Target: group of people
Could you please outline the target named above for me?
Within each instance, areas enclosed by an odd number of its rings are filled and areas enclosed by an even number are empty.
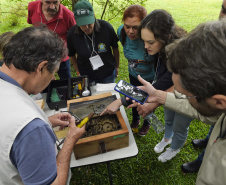
[[[76,3],[74,7],[73,13],[59,2],[60,0],[53,1],[51,0],[39,0],[28,3],[28,17],[27,22],[35,26],[37,25],[44,24],[51,30],[60,36],[64,41],[69,51],[67,56],[63,59],[62,59],[58,73],[60,79],[67,79],[71,77],[70,67],[70,63],[74,65],[77,75],[87,75],[90,82],[103,83],[113,83],[118,73],[119,65],[119,61],[118,38],[112,26],[107,21],[95,19],[93,8],[90,2],[86,0],[81,0]]]
[[[65,184],[69,182],[70,176],[69,163],[74,144],[84,133],[86,127],[76,128],[74,117],[67,113],[59,113],[47,118],[45,114],[35,103],[29,95],[38,93],[45,89],[53,78],[56,71],[61,79],[71,78],[70,63],[72,63],[78,75],[88,75],[90,82],[103,83],[113,83],[118,73],[119,67],[119,59],[118,40],[122,43],[124,55],[128,61],[129,80],[132,85],[138,86],[150,94],[146,103],[142,105],[123,97],[110,104],[100,115],[115,113],[121,105],[132,108],[132,121],[131,126],[132,130],[138,129],[140,122],[140,116],[144,117],[153,112],[159,105],[164,105],[165,125],[165,133],[163,138],[154,148],[155,153],[162,153],[158,158],[160,162],[165,162],[175,157],[185,143],[188,133],[190,122],[195,118],[207,123],[215,125],[208,143],[203,162],[197,160],[182,166],[183,172],[195,172],[188,170],[195,166],[195,171],[201,167],[197,179],[197,184],[222,184],[226,181],[225,150],[226,124],[225,120],[226,104],[226,93],[224,87],[226,79],[225,74],[226,66],[224,61],[226,46],[226,20],[220,20],[201,24],[191,32],[187,34],[184,29],[176,25],[172,15],[161,9],[155,10],[148,14],[145,8],[139,5],[131,5],[124,12],[122,20],[123,24],[117,29],[117,34],[108,22],[96,19],[93,8],[89,1],[83,0],[78,1],[73,8],[73,13],[61,4],[59,0],[41,0],[28,3],[28,23],[35,25],[14,34],[5,34],[0,37],[0,51],[4,62],[0,70],[0,94],[2,121],[7,124],[1,124],[0,134],[2,153],[0,160],[1,167],[0,174],[0,184]],[[52,129],[54,126],[69,127],[69,131],[61,150],[57,152],[56,143],[56,138]],[[148,133],[150,125],[145,119],[143,124],[139,130],[138,134],[143,137]],[[226,0],[223,0],[220,18],[226,15]],[[164,153],[165,146],[171,144]]]
[[[170,14],[164,10],[155,10],[146,16],[146,12],[145,8],[139,5],[132,5],[125,10],[123,17],[124,25],[119,27],[118,34],[123,46],[124,52],[129,64],[129,76],[131,84],[137,86],[141,85],[137,78],[139,74],[146,80],[153,84],[154,87],[160,90],[168,91],[172,91],[173,87],[172,77],[172,73],[167,70],[166,63],[166,59],[165,46],[182,37],[187,33],[182,28],[176,25],[174,20]],[[171,110],[165,108],[164,112],[165,116],[165,134],[163,139],[155,146],[154,150],[157,154],[163,152],[164,148],[171,143],[171,146],[163,153],[158,157],[158,161],[165,162],[172,159],[178,153],[185,142],[187,137],[189,125],[193,118],[188,117],[182,114],[179,114]],[[101,115],[105,113],[114,113],[125,101],[126,106],[125,96],[121,99],[118,99],[106,108]],[[134,129],[138,128],[140,121],[140,116],[136,108],[132,108],[132,113],[133,119],[131,124],[131,128]],[[153,112],[160,105],[153,103],[145,103],[142,107],[143,111],[145,111],[144,117]],[[138,133],[141,136],[145,136],[149,130],[151,124],[145,119],[143,124]]]

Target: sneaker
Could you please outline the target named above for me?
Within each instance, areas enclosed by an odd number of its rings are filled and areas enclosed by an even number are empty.
[[[133,120],[130,126],[131,126],[132,129],[137,128],[138,128],[139,124],[140,124],[140,120]]]
[[[176,154],[180,152],[180,149],[176,150],[170,149],[172,148],[167,148],[165,152],[161,154],[158,158],[159,161],[164,163],[165,162],[171,160],[174,156],[175,158]]]
[[[165,142],[164,138],[160,141],[162,142],[160,142],[154,147],[154,151],[157,153],[161,153],[167,145],[171,144],[172,140],[170,137],[169,141]]]
[[[150,124],[145,122],[144,123],[142,127],[141,127],[138,133],[139,136],[145,136],[148,132],[150,128]]]

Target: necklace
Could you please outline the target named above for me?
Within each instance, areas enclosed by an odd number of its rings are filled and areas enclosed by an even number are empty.
[[[53,31],[54,33],[56,29],[59,21],[59,19],[58,19],[55,27]],[[43,23],[42,20],[42,16],[40,14],[41,22],[42,23]]]
[[[154,79],[152,83],[152,85],[157,81],[157,77],[159,65],[159,57],[158,55],[158,59],[155,71],[155,75]]]

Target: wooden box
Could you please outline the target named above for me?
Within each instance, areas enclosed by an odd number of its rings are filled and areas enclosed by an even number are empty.
[[[119,110],[116,114],[122,129],[114,131],[88,137],[79,139],[77,143],[75,145],[74,149],[75,159],[79,159],[103,153],[122,148],[129,146],[129,132],[122,116],[120,112]],[[68,106],[72,103],[76,102],[87,101],[101,98],[109,96],[111,96],[111,93],[107,93],[103,94],[97,95],[92,96],[68,101]]]

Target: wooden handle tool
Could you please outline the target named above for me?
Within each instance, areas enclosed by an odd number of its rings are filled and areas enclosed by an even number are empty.
[[[94,113],[93,111],[92,113],[91,113],[80,122],[77,126],[79,128],[80,128],[87,123],[90,119],[91,118],[93,117]]]

